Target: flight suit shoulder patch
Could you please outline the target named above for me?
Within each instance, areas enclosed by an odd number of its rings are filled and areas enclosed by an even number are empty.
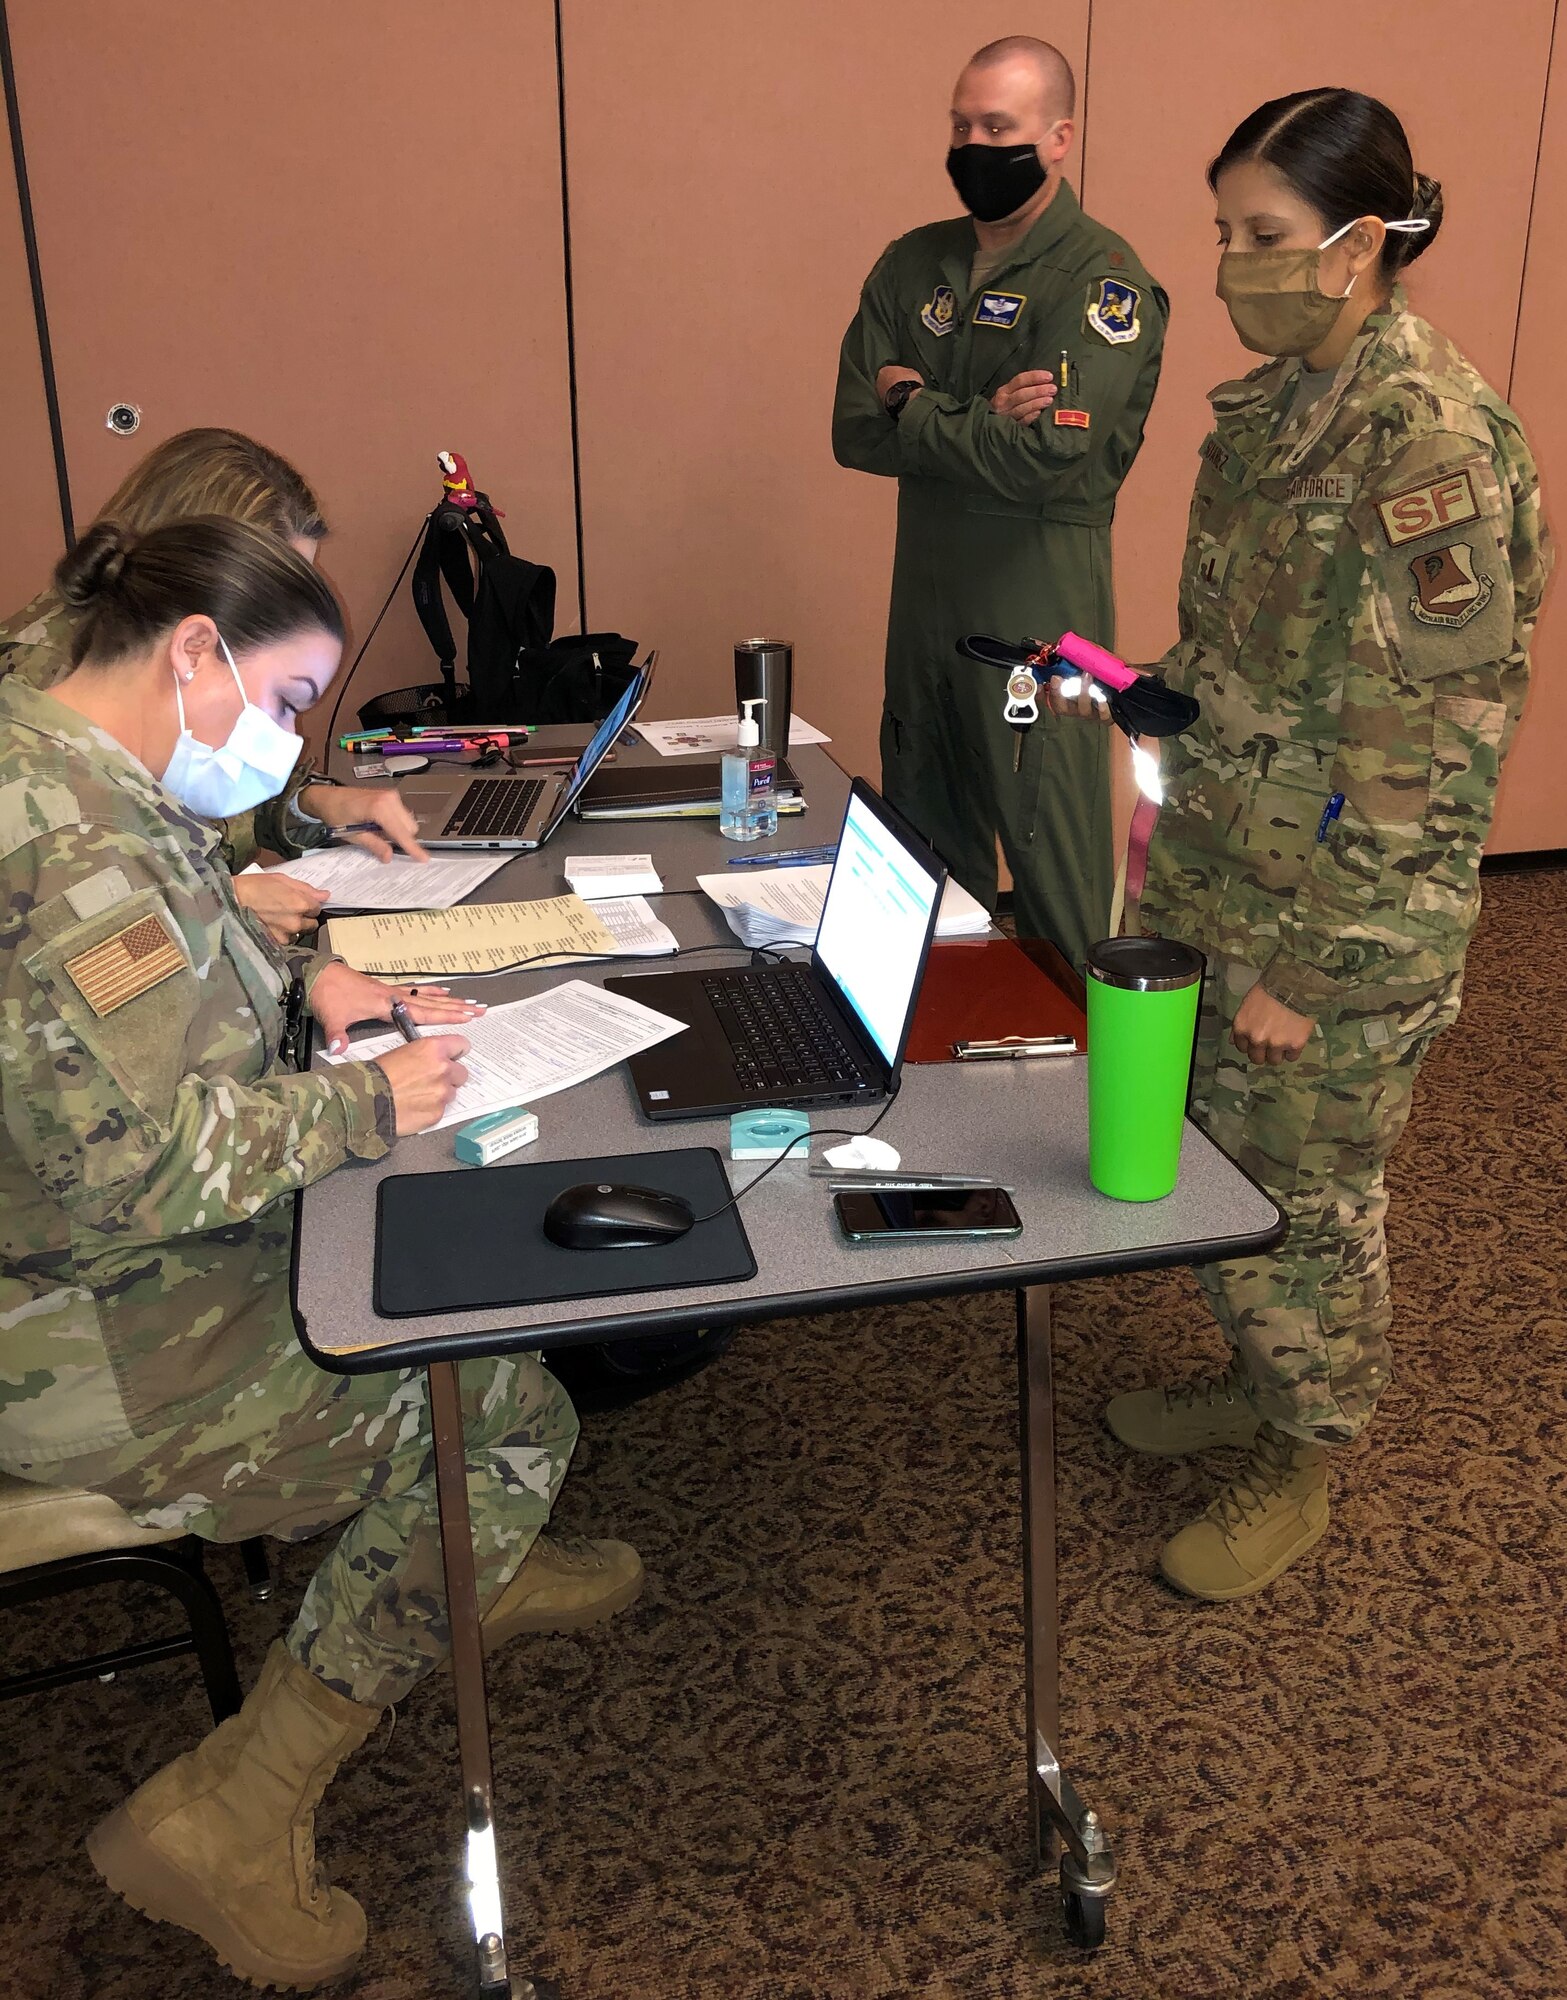
[[[1109,345],[1115,346],[1134,343],[1141,333],[1140,307],[1142,295],[1138,288],[1121,278],[1101,277],[1090,283],[1085,314],[1086,327]]]
[[[937,285],[928,302],[920,309],[919,320],[933,334],[939,337],[952,333],[957,322],[956,296],[952,288],[944,285]]]

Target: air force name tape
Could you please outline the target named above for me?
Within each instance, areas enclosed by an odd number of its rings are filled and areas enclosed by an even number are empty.
[[[951,333],[957,321],[955,292],[948,286],[937,286],[934,290],[931,299],[921,310],[919,315],[921,322],[930,332],[939,337]]]
[[[1358,480],[1352,475],[1344,474],[1300,475],[1290,481],[1284,493],[1284,504],[1289,505],[1321,504],[1348,505],[1354,501]]]
[[[997,291],[986,291],[981,296],[973,314],[973,324],[976,328],[987,327],[1008,331],[1016,326],[1027,300],[1026,295]]]
[[[1140,333],[1140,292],[1133,286],[1121,279],[1101,278],[1090,294],[1086,317],[1087,327],[1110,345],[1129,344],[1136,341]]]

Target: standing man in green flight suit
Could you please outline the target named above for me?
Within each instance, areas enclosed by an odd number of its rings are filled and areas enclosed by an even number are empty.
[[[980,49],[957,79],[947,169],[970,216],[920,227],[892,243],[872,270],[843,343],[833,421],[833,449],[840,464],[899,480],[898,528],[889,620],[881,746],[884,789],[973,895],[995,907],[998,835],[1012,875],[1019,932],[1049,939],[1079,968],[1089,945],[1108,934],[1113,885],[1107,732],[1073,730],[1045,711],[1021,741],[1003,718],[1005,677],[957,656],[956,642],[970,632],[1051,640],[1068,630],[1114,645],[1110,531],[1117,491],[1139,448],[1160,365],[1168,301],[1124,240],[1085,216],[1060,169],[1074,137],[1075,84],[1066,59],[1049,43],[1014,35]]]

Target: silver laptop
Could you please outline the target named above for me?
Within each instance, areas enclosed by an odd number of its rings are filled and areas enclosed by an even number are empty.
[[[649,655],[571,769],[529,773],[476,774],[469,769],[417,773],[399,786],[399,793],[419,822],[421,840],[428,848],[442,850],[534,850],[548,840],[640,707],[649,689],[657,655]]]

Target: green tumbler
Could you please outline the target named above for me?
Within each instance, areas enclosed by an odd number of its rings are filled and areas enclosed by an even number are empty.
[[[1157,936],[1114,938],[1092,946],[1086,957],[1088,1039],[1089,1169],[1092,1185],[1110,1197],[1127,1201],[1155,1201],[1168,1195],[1176,1186],[1204,959],[1193,947]]]

